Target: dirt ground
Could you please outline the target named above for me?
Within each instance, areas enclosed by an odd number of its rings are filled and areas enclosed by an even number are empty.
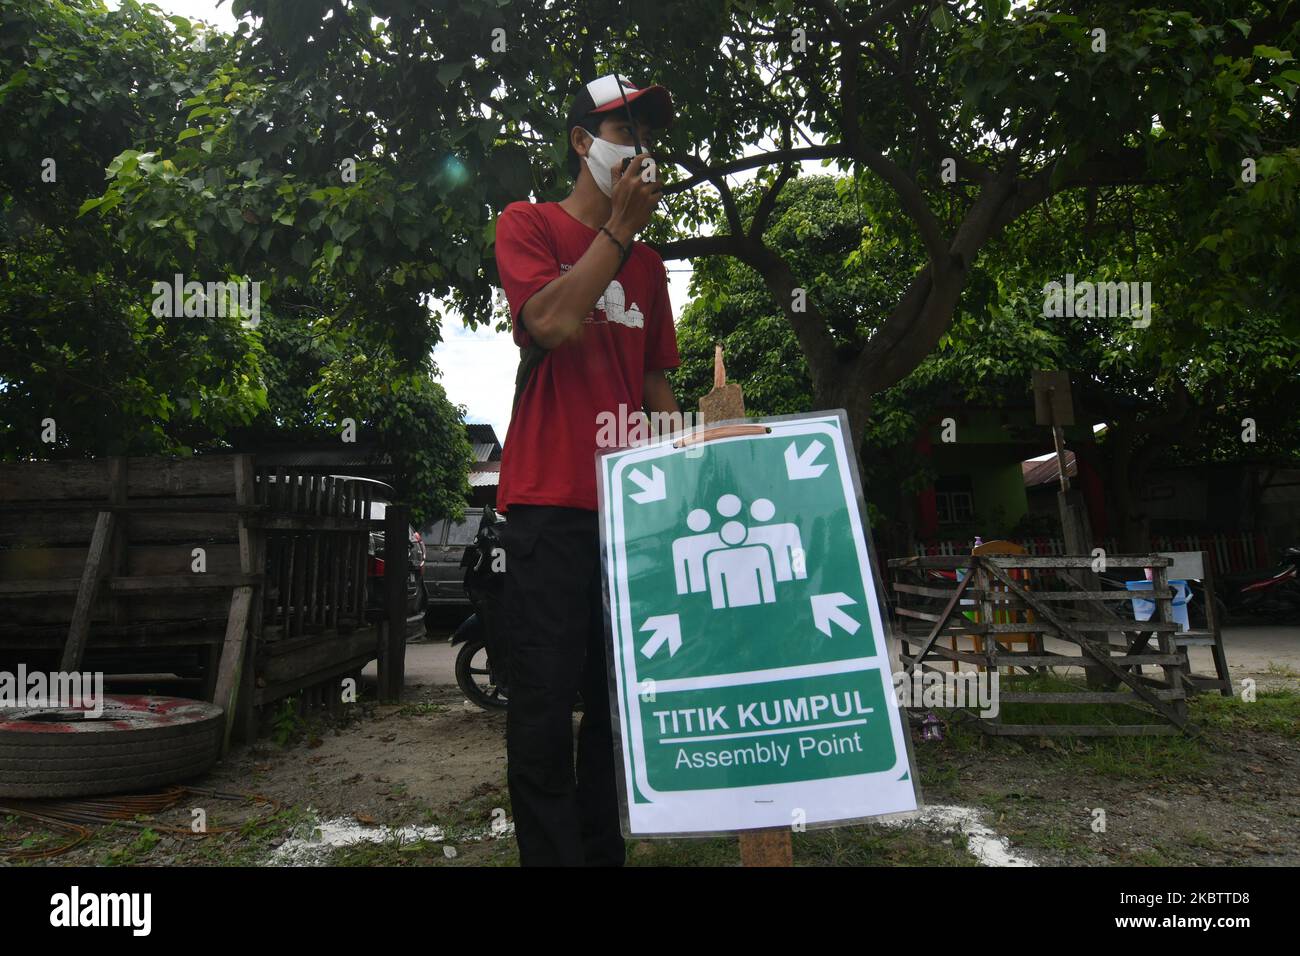
[[[322,716],[305,721],[287,712],[275,721],[273,736],[237,749],[194,788],[272,798],[278,806],[191,792],[167,812],[95,829],[80,846],[47,860],[12,860],[10,864],[187,865],[259,864],[510,865],[517,862],[505,785],[504,715],[474,709],[445,678],[444,649],[413,646],[406,693],[401,704],[358,703],[336,724]],[[1300,856],[1300,673],[1285,664],[1264,660],[1233,675],[1258,679],[1259,698],[1251,703],[1206,694],[1192,702],[1193,718],[1204,731],[1198,738],[992,739],[952,721],[941,743],[922,743],[914,733],[914,748],[926,803],[973,808],[1016,858],[1042,865],[1297,865]],[[929,824],[895,827],[873,825],[795,834],[796,862],[815,865],[883,864],[974,865],[971,846],[960,827]],[[736,862],[735,840],[640,841],[630,845],[631,864],[730,865]],[[29,820],[0,812],[0,848],[43,848],[68,840]],[[190,834],[196,808],[206,815],[209,836]]]

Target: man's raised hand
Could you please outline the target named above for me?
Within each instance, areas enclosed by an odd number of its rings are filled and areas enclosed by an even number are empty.
[[[648,223],[659,203],[663,188],[658,176],[657,164],[649,154],[643,153],[629,160],[621,173],[615,173],[616,179],[611,198],[611,215],[606,227],[626,246]]]

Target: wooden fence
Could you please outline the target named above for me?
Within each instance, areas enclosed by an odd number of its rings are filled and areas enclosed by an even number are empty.
[[[1216,575],[1244,573],[1272,565],[1274,559],[1270,553],[1266,536],[1262,531],[1212,534],[1156,535],[1151,538],[1151,549],[1158,552],[1189,551],[1205,551],[1208,557],[1209,564]],[[1059,556],[1068,553],[1062,538],[1048,536],[1008,539],[1025,548],[1027,554],[1038,556]],[[916,545],[915,556],[955,556],[970,553],[972,542],[967,540],[943,539]],[[1100,539],[1095,543],[1109,554],[1120,553],[1116,538]]]
[[[992,674],[1005,667],[1009,678],[1029,677],[999,696],[999,704],[1102,705],[1108,719],[1079,722],[1007,722],[1002,712],[976,722],[987,733],[1031,735],[1128,735],[1191,732],[1186,701],[1189,695],[1210,689],[1231,693],[1226,661],[1212,610],[1207,630],[1183,631],[1172,615],[1174,593],[1166,578],[1171,559],[1155,554],[1144,556],[1108,555],[1108,567],[1152,571],[1152,590],[1144,592],[1097,588],[1089,578],[1091,556],[971,555],[919,557],[890,560],[895,636],[900,641],[902,667],[910,674],[966,665]],[[1202,643],[1212,645],[1217,674],[1213,677],[1192,674],[1186,647]],[[1150,621],[1139,622],[1113,602],[1131,602],[1136,597],[1154,601],[1155,613]],[[1055,672],[1080,667],[1088,677],[1087,688],[1073,685]],[[1054,650],[1045,645],[1045,637],[1061,642]],[[1160,678],[1143,673],[1148,667],[1160,672]],[[1136,722],[1132,717],[1143,712],[1148,719]],[[943,575],[960,572],[959,582]]]
[[[258,471],[250,455],[214,455],[190,459],[114,458],[91,461],[3,463],[0,472],[0,667],[25,663],[29,669],[92,670],[111,676],[165,674],[192,684],[192,695],[221,704],[241,736],[253,735],[256,708],[291,695],[335,706],[339,681],[377,657],[399,670],[406,627],[396,628],[402,643],[389,639],[385,605],[367,599],[366,577],[373,484],[282,469]],[[404,585],[407,543],[403,532],[387,555]],[[392,688],[387,672],[380,685]]]

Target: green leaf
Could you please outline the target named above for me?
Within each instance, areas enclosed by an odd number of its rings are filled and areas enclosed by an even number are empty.
[[[292,248],[291,254],[294,261],[305,268],[310,265],[314,256],[314,245],[309,238],[303,237],[296,242]]]
[[[346,242],[360,228],[358,224],[349,220],[340,220],[331,224],[331,232],[335,239],[340,243]]]
[[[126,162],[130,161],[134,162],[140,155],[140,151],[132,149],[127,149],[118,154],[110,163],[106,171],[109,176],[116,175]]]
[[[437,80],[444,85],[457,78],[461,75],[466,63],[461,60],[456,62],[444,62],[440,64],[437,70]]]
[[[202,131],[200,129],[192,128],[187,128],[178,135],[176,141],[178,143],[183,142],[194,137],[200,136]]]
[[[1265,58],[1279,63],[1294,60],[1289,52],[1280,49],[1276,47],[1265,45],[1256,45],[1253,50],[1253,56]]]

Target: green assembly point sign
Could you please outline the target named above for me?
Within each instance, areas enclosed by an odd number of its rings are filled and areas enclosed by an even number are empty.
[[[861,498],[845,415],[834,412],[744,422],[759,427],[743,434],[685,445],[678,439],[608,452],[598,459],[603,560],[610,619],[612,677],[616,689],[626,827],[630,835],[718,832],[849,820],[917,809],[914,776],[891,678],[885,635],[862,517]]]

